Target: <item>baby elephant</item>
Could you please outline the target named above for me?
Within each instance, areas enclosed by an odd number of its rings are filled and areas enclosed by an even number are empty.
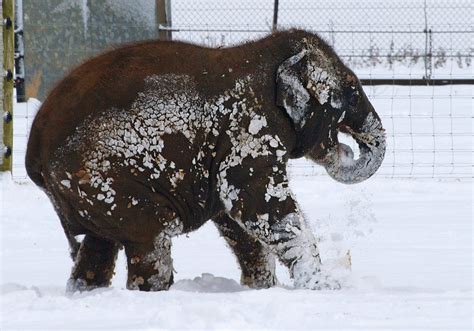
[[[379,167],[385,154],[385,135],[379,118],[366,96],[357,77],[341,61],[331,48],[315,34],[299,30],[290,30],[272,34],[260,40],[229,48],[211,49],[181,42],[149,41],[118,48],[93,58],[76,68],[53,89],[35,117],[28,144],[26,166],[29,176],[51,199],[69,241],[74,264],[69,284],[70,290],[83,290],[110,285],[118,249],[124,246],[128,265],[128,288],[148,291],[167,290],[173,282],[171,238],[192,231],[211,219],[236,255],[242,271],[242,283],[253,288],[267,288],[276,284],[274,256],[289,268],[296,287],[314,289],[336,286],[321,271],[321,262],[315,239],[288,185],[286,165],[290,158],[306,157],[325,167],[331,178],[344,183],[356,183],[371,177]],[[360,155],[355,161],[351,148],[337,141],[338,131],[351,135],[359,143]],[[80,245],[74,238],[80,234],[86,235]]]

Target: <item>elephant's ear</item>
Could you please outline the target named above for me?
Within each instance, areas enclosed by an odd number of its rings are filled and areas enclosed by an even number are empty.
[[[279,67],[277,71],[276,83],[277,87],[276,94],[276,101],[277,105],[283,107],[286,111],[297,127],[302,127],[305,122],[305,117],[308,107],[308,103],[310,99],[310,95],[305,87],[306,83],[305,82],[307,74],[307,50],[304,50],[299,53],[285,60]]]

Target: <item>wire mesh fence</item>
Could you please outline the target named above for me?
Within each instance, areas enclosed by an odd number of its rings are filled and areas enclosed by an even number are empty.
[[[387,140],[387,149],[384,161],[376,176],[390,177],[417,178],[472,178],[472,160],[472,87],[463,85],[435,86],[387,86],[366,86],[365,91],[380,116],[386,130]],[[324,170],[304,160],[293,162],[291,169],[292,175],[312,175],[323,174]],[[357,147],[352,140],[344,143],[352,145],[353,149]]]
[[[158,37],[161,30],[170,30],[173,39],[189,41],[214,47],[229,46],[266,35],[276,26],[281,29],[298,27],[317,32],[333,47],[346,63],[364,79],[452,79],[471,78],[473,48],[471,40],[474,35],[471,20],[472,5],[470,0],[361,0],[356,2],[347,0],[278,0],[278,10],[275,11],[275,0],[192,0],[137,0],[133,2],[126,0],[22,0],[24,5],[26,79],[28,96],[43,98],[48,90],[73,66],[90,56],[117,44]],[[170,23],[166,26],[160,25],[157,4],[168,2],[171,6]]]
[[[275,0],[247,0],[233,1],[207,0],[171,0],[171,22],[166,27],[155,21],[157,0],[140,0],[133,5],[125,0],[64,1],[60,0],[25,0],[25,52],[27,91],[42,99],[49,88],[72,67],[83,59],[115,44],[157,36],[163,30],[170,31],[174,40],[183,40],[215,47],[230,46],[268,34],[276,26],[280,29],[299,27],[319,33],[367,85],[365,89],[375,108],[382,118],[388,137],[388,148],[385,161],[377,176],[398,177],[437,177],[472,178],[472,85],[418,86],[417,82],[428,82],[434,79],[444,79],[449,83],[461,79],[472,82],[473,29],[471,22],[472,3],[467,0],[398,0],[392,1],[370,0],[351,1],[347,0],[278,0],[278,9],[275,13]],[[27,129],[37,105],[29,106],[22,112],[17,112],[15,138],[18,142],[14,151],[14,173],[24,177],[22,140],[26,142]],[[295,175],[309,175],[322,174],[325,170],[302,160],[291,163],[290,172]],[[385,78],[385,85],[371,86],[371,81]],[[48,20],[44,14],[52,11],[55,15]],[[49,11],[37,11],[42,3]],[[404,87],[394,83],[400,79],[404,80]]]
[[[314,31],[324,38],[351,67],[358,69],[363,78],[391,77],[400,78],[455,78],[469,76],[466,68],[471,66],[473,51],[471,40],[473,36],[471,20],[472,2],[464,0],[398,0],[394,1],[372,0],[353,1],[343,0],[330,1],[326,0],[310,1],[306,0],[279,0],[276,13],[274,0],[228,2],[224,4],[216,0],[201,0],[193,1],[173,0],[172,30],[174,39],[190,40],[212,46],[232,45],[246,39],[252,39],[265,34],[274,27],[274,16],[277,15],[277,28],[282,29],[297,27]]]

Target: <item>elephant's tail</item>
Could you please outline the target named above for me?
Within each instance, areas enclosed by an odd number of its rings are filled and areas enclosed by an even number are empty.
[[[26,171],[31,180],[37,185],[42,188],[46,187],[45,186],[45,182],[42,173],[41,153],[40,138],[40,131],[33,125],[31,129],[27,147],[26,155],[25,160],[25,165]]]

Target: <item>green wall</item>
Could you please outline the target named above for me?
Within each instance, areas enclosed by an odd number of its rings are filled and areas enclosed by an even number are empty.
[[[156,38],[157,34],[157,27],[153,20],[156,0],[33,0],[24,0],[25,63],[27,95],[43,100],[48,91],[72,68],[87,58],[115,45],[135,41]],[[129,5],[135,1],[136,7]]]

